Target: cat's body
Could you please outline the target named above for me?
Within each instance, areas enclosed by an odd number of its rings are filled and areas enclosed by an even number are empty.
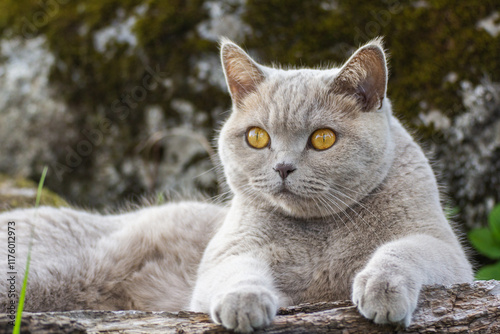
[[[278,307],[292,304],[352,298],[362,314],[378,323],[394,322],[408,325],[422,284],[448,284],[473,280],[471,267],[443,212],[434,175],[424,154],[392,114],[390,103],[385,96],[387,73],[384,54],[378,40],[360,49],[341,69],[321,70],[279,70],[258,65],[233,43],[225,42],[222,47],[222,61],[235,107],[220,133],[219,150],[227,181],[235,195],[228,208],[198,203],[178,203],[108,218],[69,211],[76,216],[71,224],[80,225],[91,221],[89,232],[64,232],[62,236],[65,246],[58,250],[47,246],[47,239],[56,234],[65,212],[53,219],[48,208],[40,208],[39,221],[49,226],[46,238],[35,239],[35,243],[45,244],[41,262],[33,262],[33,295],[49,280],[65,281],[67,267],[79,267],[53,261],[62,275],[36,275],[47,266],[43,259],[53,257],[67,249],[68,259],[78,253],[82,270],[76,272],[99,278],[94,282],[86,282],[93,294],[83,293],[69,283],[66,298],[92,296],[93,303],[73,304],[79,307],[120,309],[125,308],[168,310],[183,308],[210,313],[213,319],[227,327],[246,332],[270,324]],[[3,229],[8,220],[23,222],[15,212],[0,214]],[[88,235],[81,242],[92,246],[81,247],[68,240],[79,240],[84,233]],[[34,309],[51,309],[50,303],[31,304]],[[34,211],[25,211],[21,215],[32,215],[26,220],[33,221]]]
[[[7,260],[8,222],[15,222],[15,270],[18,274],[15,280],[17,291],[15,299],[16,303],[21,288],[31,230],[31,226],[35,225],[25,311],[57,311],[83,309],[115,310],[128,309],[177,311],[188,308],[198,265],[206,245],[217,229],[227,212],[226,208],[198,202],[181,202],[146,208],[134,212],[116,215],[104,215],[65,208],[58,209],[48,207],[14,210],[0,214],[1,239],[6,246],[0,252]],[[0,298],[0,306],[3,313],[11,299],[6,297],[11,284],[2,278],[0,286],[3,292]]]

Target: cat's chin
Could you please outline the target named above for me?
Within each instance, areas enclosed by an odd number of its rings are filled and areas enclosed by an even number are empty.
[[[292,189],[283,187],[271,195],[268,196],[274,206],[280,208],[284,214],[292,217],[306,219],[319,219],[334,216],[338,216],[339,212],[343,211],[345,207],[338,205],[334,206],[330,205],[325,205],[324,202],[317,198],[303,196],[295,193]]]
[[[287,198],[289,197],[296,198],[299,196],[294,193],[288,188],[284,187],[282,187],[277,191],[275,196],[280,197]]]

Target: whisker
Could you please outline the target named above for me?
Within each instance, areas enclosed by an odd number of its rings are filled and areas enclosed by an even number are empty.
[[[218,204],[225,202],[230,196],[228,196],[232,194],[232,191],[230,190],[227,191],[216,195],[209,198],[208,200],[213,203]]]
[[[368,196],[372,196],[376,194],[383,194],[384,192],[380,190],[374,193],[361,192],[353,190],[341,184],[333,182],[330,182],[330,184],[336,186],[336,187],[340,187],[348,191],[353,194],[360,195],[364,197]]]
[[[327,208],[331,213],[331,215],[336,215],[341,222],[342,222],[349,232],[350,233],[352,234],[352,231],[346,223],[341,217],[340,214],[331,207],[330,203],[332,204],[340,210],[341,210],[340,206],[336,203],[333,201],[328,201],[324,198],[322,197],[318,197],[318,198],[323,204],[327,206]],[[352,223],[352,218],[348,217],[350,219]],[[355,226],[356,228],[356,224],[352,224]]]
[[[380,234],[378,229],[376,228],[371,224],[358,212],[352,208],[352,205],[350,206],[346,203],[333,194],[329,192],[329,196],[331,196],[338,200],[343,204],[352,212],[361,219],[361,220],[364,224],[366,226],[372,230],[377,237],[381,242],[384,241],[380,238]],[[355,200],[349,196],[335,189],[331,189],[331,190],[336,192],[352,201],[356,204],[358,205],[371,215],[377,222],[377,226],[382,226],[384,225],[376,215],[371,212],[368,208],[358,201]],[[392,232],[389,228],[388,232],[392,233]],[[386,227],[385,225],[384,228]]]

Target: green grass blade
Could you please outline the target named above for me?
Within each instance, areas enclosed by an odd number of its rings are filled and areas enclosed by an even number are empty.
[[[33,225],[31,232],[30,243],[29,243],[27,260],[26,265],[22,288],[19,298],[19,302],[17,310],[15,324],[13,330],[13,334],[20,334],[22,316],[24,305],[27,283],[31,257],[32,242],[33,238],[34,227]],[[47,165],[43,171],[38,187],[36,199],[35,208],[39,207],[43,186],[48,169]],[[36,213],[35,215],[35,221],[36,219]]]
[[[42,173],[40,181],[38,187],[36,199],[35,208],[38,208],[40,203],[43,187],[46,176],[48,169],[48,168],[49,167],[45,166]]]
[[[13,333],[16,334],[20,334],[22,316],[24,305],[25,296],[28,277],[28,273],[30,264],[31,254],[31,243],[28,252],[26,267],[25,273],[23,281],[22,289],[20,294],[18,308],[17,308],[15,324],[13,329]]]

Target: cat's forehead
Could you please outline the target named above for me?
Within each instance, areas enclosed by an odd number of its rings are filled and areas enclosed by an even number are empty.
[[[341,108],[342,101],[331,96],[330,87],[338,71],[337,69],[325,70],[271,70],[266,79],[258,88],[256,92],[246,103],[250,108],[257,111],[256,115],[262,124],[272,126],[274,130],[291,131],[295,132],[321,126],[334,122],[343,116],[335,111]]]

